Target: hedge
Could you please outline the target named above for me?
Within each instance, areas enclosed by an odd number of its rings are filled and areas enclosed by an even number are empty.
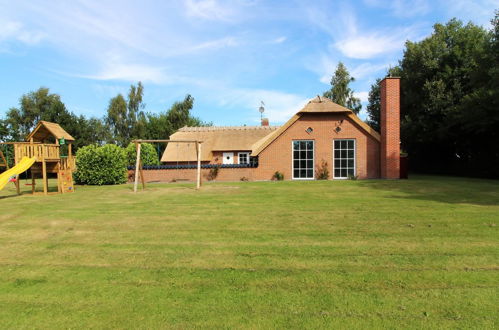
[[[75,181],[79,184],[98,185],[102,185],[121,184],[127,182],[127,156],[124,149],[115,145],[109,144],[104,146],[90,145],[78,149],[76,156],[77,170],[74,174]]]
[[[158,165],[160,164],[157,151],[152,144],[146,143],[141,143],[141,159],[143,165]],[[130,143],[126,148],[127,162],[129,166],[135,166],[136,162],[136,147],[134,143]]]

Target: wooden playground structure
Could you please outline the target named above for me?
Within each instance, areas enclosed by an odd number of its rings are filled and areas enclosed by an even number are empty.
[[[40,121],[31,133],[26,137],[26,141],[22,142],[2,142],[0,144],[13,146],[14,160],[14,164],[18,164],[23,157],[34,158],[34,164],[30,167],[31,173],[31,185],[32,193],[35,194],[35,176],[41,176],[43,180],[43,194],[48,195],[48,174],[53,173],[57,174],[57,179],[58,193],[68,193],[74,191],[74,187],[72,174],[76,167],[75,160],[72,154],[72,144],[75,139],[60,126],[58,124],[45,121]],[[9,169],[9,164],[1,150],[0,153],[0,159],[5,163],[0,165]],[[17,174],[15,182],[17,193],[20,194],[19,174]],[[67,145],[67,156],[61,156],[61,146]]]
[[[141,157],[141,144],[144,143],[194,143],[196,147],[197,170],[196,181],[196,189],[200,189],[201,183],[201,147],[202,141],[194,140],[134,140],[133,142],[136,146],[136,159],[134,183],[134,187],[133,191],[137,192],[139,176],[140,175],[143,190],[145,187],[145,181],[143,173],[143,167]]]

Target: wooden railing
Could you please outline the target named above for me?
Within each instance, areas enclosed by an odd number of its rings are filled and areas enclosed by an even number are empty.
[[[67,157],[61,157],[60,168],[62,170],[67,170],[69,169],[73,171],[76,169],[76,162],[74,157],[69,158]]]
[[[16,159],[16,163],[23,157],[28,157],[30,158],[35,157],[36,161],[49,160],[56,160],[60,159],[59,146],[54,144],[41,144],[40,144],[18,143],[14,144]]]

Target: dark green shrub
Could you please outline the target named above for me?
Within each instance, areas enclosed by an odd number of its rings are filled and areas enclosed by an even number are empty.
[[[158,165],[160,164],[157,151],[153,145],[148,143],[141,143],[141,155],[142,165]],[[135,166],[136,162],[136,147],[134,143],[130,143],[126,148],[127,160],[128,165]]]
[[[127,164],[126,153],[124,149],[115,145],[110,144],[102,146],[91,145],[79,148],[76,154],[76,158],[77,170],[74,174],[75,181],[79,184],[100,185],[121,184],[127,182]]]
[[[280,181],[284,180],[284,174],[278,171],[277,171],[273,174],[272,179],[272,180],[276,181]]]

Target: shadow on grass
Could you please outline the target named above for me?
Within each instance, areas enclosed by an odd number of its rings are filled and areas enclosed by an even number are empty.
[[[416,175],[407,180],[383,180],[363,181],[359,182],[360,186],[376,190],[397,193],[390,197],[424,200],[445,203],[485,205],[495,205],[499,206],[499,180],[493,180],[436,176],[422,176]]]

